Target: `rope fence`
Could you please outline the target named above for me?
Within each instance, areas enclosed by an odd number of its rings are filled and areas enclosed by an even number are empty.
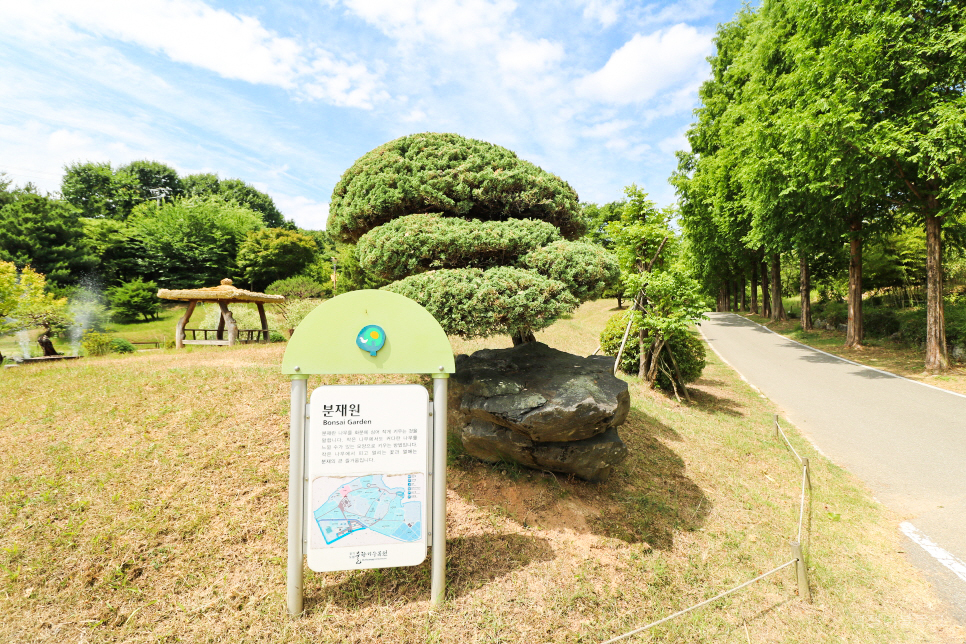
[[[775,568],[724,592],[666,617],[603,642],[600,644],[610,644],[626,639],[712,603],[791,566],[795,565],[799,596],[805,601],[811,604],[811,595],[807,573],[807,568],[801,545],[806,505],[806,490],[811,493],[811,485],[808,459],[800,456],[791,443],[778,422],[778,416],[776,413],[774,420],[776,438],[781,438],[803,468],[797,539],[788,543],[792,559]]]

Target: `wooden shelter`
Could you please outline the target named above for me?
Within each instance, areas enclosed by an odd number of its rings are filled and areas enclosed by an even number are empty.
[[[194,289],[173,290],[161,289],[157,292],[158,298],[188,302],[187,310],[177,324],[175,338],[177,349],[187,344],[206,345],[224,345],[231,346],[237,343],[269,342],[269,331],[264,304],[285,302],[284,296],[253,292],[233,287],[231,279],[223,279],[219,286]],[[218,303],[221,313],[217,329],[188,329],[187,324],[199,302]],[[245,302],[256,303],[261,323],[261,329],[239,329],[228,307],[229,303]],[[200,339],[196,338],[199,332],[204,336]],[[191,340],[187,339],[187,333],[191,333]]]

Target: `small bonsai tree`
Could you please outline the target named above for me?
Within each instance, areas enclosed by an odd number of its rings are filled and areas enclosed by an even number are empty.
[[[364,271],[391,283],[383,288],[405,295],[426,307],[449,334],[471,337],[484,337],[501,333],[511,335],[515,344],[534,340],[533,332],[548,326],[583,301],[596,298],[620,272],[615,257],[598,245],[574,241],[584,233],[577,194],[567,183],[499,146],[451,134],[424,133],[403,137],[380,146],[357,160],[343,175],[333,191],[327,230],[342,242],[357,243],[356,254]]]

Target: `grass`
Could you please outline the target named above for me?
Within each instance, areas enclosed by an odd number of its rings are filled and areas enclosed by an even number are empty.
[[[709,353],[709,367],[692,389],[695,402],[685,406],[630,379],[633,411],[620,432],[632,453],[609,482],[597,485],[511,466],[489,466],[470,459],[451,441],[448,506],[448,585],[445,605],[429,611],[429,564],[406,568],[305,575],[305,615],[295,620],[285,615],[288,384],[276,369],[285,345],[247,345],[229,348],[195,347],[2,370],[0,376],[5,402],[0,413],[0,641],[21,642],[599,642],[703,600],[788,560],[787,540],[795,536],[800,472],[785,448],[771,437],[772,407]],[[814,466],[810,525],[806,533],[814,604],[800,602],[789,570],[630,641],[747,642],[962,642],[965,633],[943,614],[929,587],[903,557],[895,518],[847,473],[824,460],[789,426],[791,440]],[[553,346],[590,354],[613,302],[596,302],[538,336]],[[355,377],[311,378],[310,387]],[[488,343],[453,342],[462,349]]]
[[[966,364],[951,362],[951,368],[941,373],[932,373],[924,370],[925,354],[924,350],[885,338],[866,338],[861,348],[851,349],[845,348],[845,333],[841,331],[832,331],[821,329],[805,332],[801,330],[801,321],[795,318],[785,322],[773,322],[763,316],[747,313],[741,313],[747,318],[791,339],[840,357],[958,393],[966,394]]]

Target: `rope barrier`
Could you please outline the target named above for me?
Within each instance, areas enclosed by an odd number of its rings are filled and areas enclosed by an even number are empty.
[[[800,596],[807,601],[811,601],[806,568],[800,545],[803,530],[805,513],[806,487],[810,487],[809,464],[808,459],[802,458],[794,448],[778,422],[778,418],[776,414],[774,421],[777,436],[780,436],[802,466],[802,479],[797,539],[790,543],[793,559],[753,579],[743,583],[710,599],[677,612],[671,615],[601,643],[602,644],[611,644],[627,638],[664,623],[713,602],[780,571],[792,565],[796,565]]]
[[[692,611],[713,602],[737,591],[749,585],[797,563],[798,559],[793,559],[772,570],[716,596],[664,618],[604,642],[601,644],[611,644],[664,623],[674,618]]]

